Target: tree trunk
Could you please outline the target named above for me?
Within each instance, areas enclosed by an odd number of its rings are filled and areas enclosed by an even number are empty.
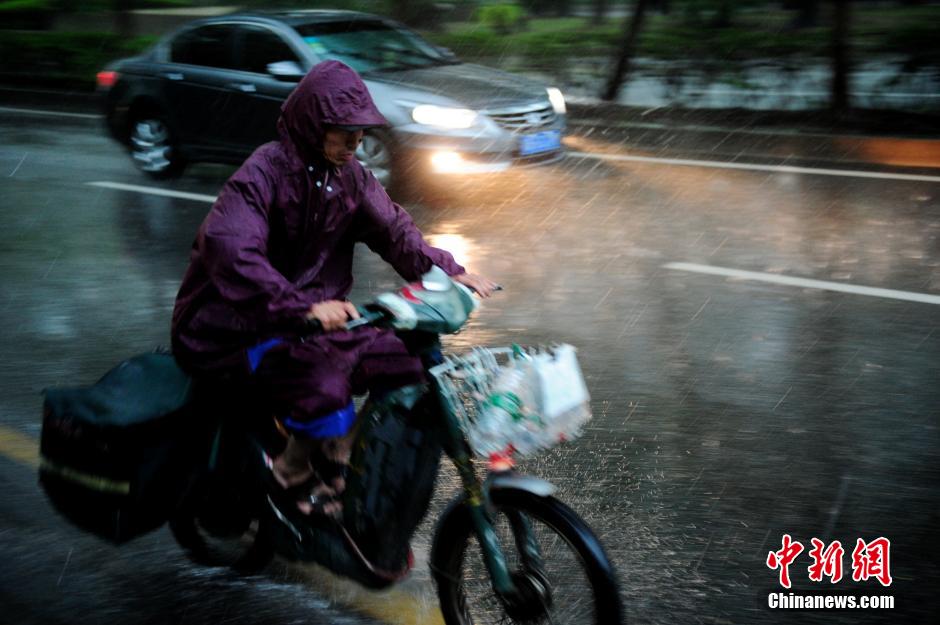
[[[592,23],[595,25],[601,25],[603,22],[608,9],[609,1],[607,0],[594,0],[593,14]]]
[[[717,3],[717,8],[709,26],[712,28],[726,28],[731,26],[734,8],[734,3],[728,0],[722,0]]]
[[[789,25],[789,29],[799,30],[799,29],[815,27],[818,22],[820,0],[791,0],[791,2],[785,4],[785,8],[797,9],[797,13]]]
[[[848,35],[850,19],[849,0],[834,0],[834,21],[832,31],[832,61],[833,65],[831,103],[831,108],[837,115],[847,112],[850,106],[849,97],[849,76],[850,68],[848,44]]]
[[[626,81],[629,74],[629,66],[639,35],[643,22],[648,0],[636,0],[633,13],[625,27],[624,37],[615,60],[615,67],[609,78],[601,98],[607,101],[614,101],[622,86]]]
[[[114,22],[116,32],[124,38],[130,38],[136,36],[136,26],[134,14],[132,12],[136,4],[136,0],[112,0],[112,9],[114,12]]]
[[[398,20],[406,23],[410,17],[409,12],[409,0],[393,0],[393,17]]]

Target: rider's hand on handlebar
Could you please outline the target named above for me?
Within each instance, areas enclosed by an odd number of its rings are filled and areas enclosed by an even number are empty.
[[[313,304],[306,315],[307,320],[317,319],[322,326],[323,330],[327,332],[337,330],[343,330],[347,321],[351,319],[356,319],[360,317],[358,310],[351,302],[335,300],[330,300]]]
[[[480,297],[487,298],[495,291],[499,290],[500,286],[496,283],[482,276],[467,273],[451,276],[451,279],[475,291]]]

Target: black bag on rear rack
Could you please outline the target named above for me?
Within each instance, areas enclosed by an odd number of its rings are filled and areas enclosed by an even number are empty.
[[[56,509],[76,526],[114,543],[121,543],[157,528],[167,521],[180,496],[204,446],[204,438],[199,431],[191,379],[179,369],[171,355],[164,353],[149,353],[123,361],[90,387],[46,389],[41,442],[40,483]]]

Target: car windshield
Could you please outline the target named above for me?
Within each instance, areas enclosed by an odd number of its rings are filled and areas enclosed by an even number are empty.
[[[378,20],[349,21],[303,24],[294,27],[309,47],[319,56],[344,62],[361,74],[451,64],[457,62],[411,31],[394,28]]]

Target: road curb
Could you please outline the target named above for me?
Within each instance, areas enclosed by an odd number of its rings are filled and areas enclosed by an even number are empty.
[[[11,107],[21,107],[36,106],[64,112],[95,114],[100,113],[97,94],[93,91],[75,90],[61,90],[10,84],[0,84],[0,105]]]
[[[642,150],[651,156],[666,153],[736,161],[743,156],[765,160],[776,164],[804,161],[819,163],[855,163],[861,166],[883,166],[913,168],[940,168],[940,138],[918,137],[873,133],[836,132],[819,128],[710,125],[673,120],[650,122],[638,115],[631,119],[615,120],[573,116],[569,123],[569,129],[578,136],[628,146],[633,150]]]

